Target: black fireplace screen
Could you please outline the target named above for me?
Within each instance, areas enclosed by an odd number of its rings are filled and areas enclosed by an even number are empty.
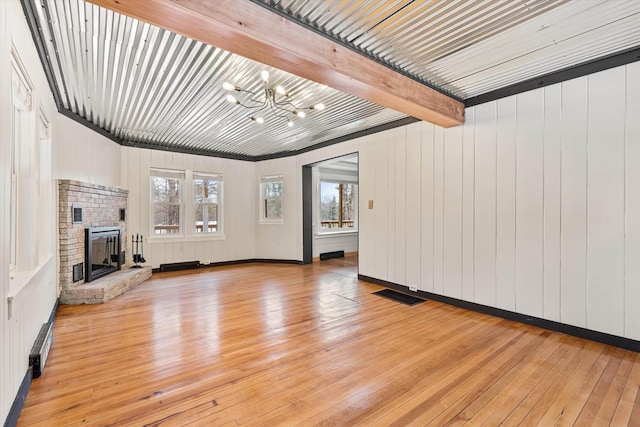
[[[119,270],[121,266],[121,257],[120,255],[121,245],[120,241],[121,235],[120,227],[101,227],[97,228],[85,228],[85,281],[89,282],[113,272]]]

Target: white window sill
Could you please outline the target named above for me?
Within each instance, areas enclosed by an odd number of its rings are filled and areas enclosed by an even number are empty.
[[[359,234],[357,229],[355,230],[334,231],[328,232],[317,232],[316,234],[316,238],[328,238],[341,236],[348,235],[355,235]]]
[[[279,219],[277,220],[260,220],[259,219],[258,224],[263,225],[280,225],[284,224],[284,220],[283,219]]]
[[[194,242],[206,240],[208,241],[225,240],[226,238],[225,234],[202,233],[202,234],[183,236],[185,235],[165,236],[153,236],[146,239],[148,244],[154,244],[176,242]]]
[[[40,284],[42,279],[40,276],[47,273],[47,266],[53,259],[53,255],[47,255],[42,262],[40,262],[36,268],[28,271],[19,271],[15,269],[10,272],[10,287],[7,295],[8,313],[8,317],[11,318],[13,314],[28,298],[32,289]]]

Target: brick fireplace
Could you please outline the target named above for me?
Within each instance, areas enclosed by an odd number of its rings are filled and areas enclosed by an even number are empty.
[[[127,229],[126,216],[128,190],[116,187],[109,187],[71,180],[58,180],[59,264],[60,301],[64,304],[79,304],[102,303],[124,292],[150,276],[152,269],[146,268],[129,270],[126,266]],[[119,251],[122,255],[116,264],[118,268],[110,274],[90,282],[86,282],[87,269],[92,267],[85,262],[85,235],[88,229],[107,229],[119,229],[121,238],[118,239]],[[119,270],[121,263],[123,269]]]

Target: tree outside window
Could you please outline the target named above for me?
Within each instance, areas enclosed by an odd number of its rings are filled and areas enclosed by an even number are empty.
[[[260,182],[261,203],[260,207],[261,215],[260,222],[281,221],[283,218],[282,204],[283,192],[283,180],[282,176],[271,176],[269,177],[261,177]]]
[[[320,185],[320,207],[319,211],[320,225],[320,232],[346,230],[355,230],[357,226],[356,221],[357,190],[357,185],[350,183],[330,182],[322,181]]]
[[[182,187],[184,179],[184,172],[179,171],[159,170],[151,170],[152,216],[153,235],[182,234],[181,218],[182,214]]]
[[[195,233],[219,233],[221,230],[221,218],[219,210],[219,205],[221,197],[222,185],[222,177],[219,175],[213,175],[198,173],[194,173],[193,179],[194,187],[195,215]]]

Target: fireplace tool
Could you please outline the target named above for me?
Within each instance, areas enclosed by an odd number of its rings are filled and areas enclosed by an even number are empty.
[[[132,235],[132,249],[134,265],[130,268],[141,268],[143,267],[138,263],[142,263],[146,262],[143,255],[144,250],[143,249],[143,236],[138,234],[134,235],[136,236]],[[135,249],[133,248],[135,244]]]

